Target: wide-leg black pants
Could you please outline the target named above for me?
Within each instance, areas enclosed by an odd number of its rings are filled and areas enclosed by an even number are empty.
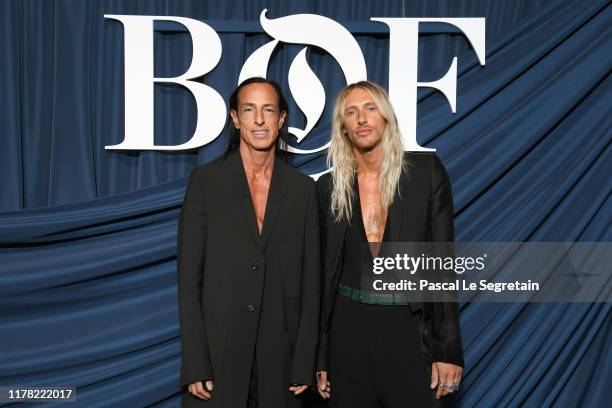
[[[330,365],[329,378],[331,385],[331,408],[383,408],[434,407],[433,394],[429,387],[430,377],[427,371],[426,362],[421,353],[417,318],[408,305],[375,305],[363,304],[338,294],[332,319],[330,345]]]

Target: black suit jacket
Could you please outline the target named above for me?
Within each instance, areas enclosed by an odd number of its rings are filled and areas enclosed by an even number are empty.
[[[257,364],[257,376],[260,406],[268,407],[290,407],[296,400],[288,390],[289,384],[313,384],[319,319],[320,291],[320,267],[318,217],[318,200],[314,182],[276,157],[266,208],[263,229],[260,235],[242,161],[237,151],[214,162],[198,167],[192,172],[179,218],[177,267],[182,354],[181,385],[214,378],[213,398],[207,402],[192,397],[183,387],[183,406],[243,407],[247,398],[253,358]]]
[[[405,152],[404,158],[406,163],[406,171],[401,175],[399,189],[400,194],[396,193],[393,204],[389,207],[390,219],[390,242],[454,242],[453,211],[453,201],[450,181],[444,166],[434,153]],[[336,222],[331,213],[330,206],[332,187],[331,173],[320,177],[317,184],[320,202],[321,247],[322,255],[323,283],[318,370],[328,370],[329,339],[333,307],[336,299],[342,264],[342,251],[347,220]],[[437,361],[452,363],[460,366],[464,366],[459,320],[458,304],[454,302],[412,302],[410,306],[414,312],[419,312],[423,355],[429,363]]]

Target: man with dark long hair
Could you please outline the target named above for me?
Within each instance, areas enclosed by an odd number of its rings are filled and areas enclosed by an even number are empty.
[[[463,360],[457,302],[418,302],[387,294],[369,295],[362,286],[361,266],[371,265],[382,242],[453,242],[453,202],[449,179],[444,167],[435,154],[404,152],[396,117],[386,92],[373,82],[364,81],[347,86],[339,95],[334,106],[331,141],[328,156],[328,166],[333,170],[318,180],[320,202],[324,281],[321,317],[320,349],[318,362],[319,392],[323,398],[332,398],[333,408],[378,408],[431,407],[445,402],[444,396],[457,390],[462,373]]]
[[[318,200],[314,182],[276,157],[279,134],[285,125],[288,108],[277,83],[261,78],[252,78],[241,83],[230,98],[230,148],[228,153],[214,162],[198,167],[192,172],[179,218],[178,239],[178,280],[182,361],[181,380],[183,406],[225,408],[256,407],[298,407],[302,405],[302,393],[314,380],[320,297],[320,271],[318,219]]]

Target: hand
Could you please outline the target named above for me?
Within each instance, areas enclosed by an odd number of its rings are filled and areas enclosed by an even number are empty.
[[[188,389],[191,394],[201,399],[208,400],[211,398],[211,394],[213,390],[213,380],[208,380],[205,382],[206,388],[204,388],[203,383],[200,381],[189,384]]]
[[[329,399],[331,396],[331,386],[329,381],[327,380],[328,376],[328,371],[320,371],[316,373],[317,379],[317,390],[320,396],[324,399]]]
[[[434,390],[437,386],[436,399],[440,399],[442,397],[452,392],[446,387],[441,386],[443,385],[450,386],[454,384],[458,384],[460,382],[462,373],[462,367],[448,363],[440,362],[434,362],[432,365],[432,376],[430,388]]]
[[[289,391],[294,393],[294,395],[298,395],[305,391],[308,387],[308,385],[293,385],[289,387]]]

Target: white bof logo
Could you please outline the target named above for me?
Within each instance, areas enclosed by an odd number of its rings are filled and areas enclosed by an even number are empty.
[[[192,80],[211,72],[221,59],[222,48],[219,36],[208,24],[190,18],[170,16],[105,15],[106,18],[120,21],[124,27],[125,77],[125,139],[119,144],[104,147],[110,150],[184,150],[202,147],[217,138],[223,129],[227,115],[227,108],[221,95],[211,87]],[[448,71],[442,78],[432,82],[417,82],[418,32],[420,22],[434,22],[451,24],[459,28],[471,43],[481,65],[485,65],[485,18],[370,18],[388,26],[390,34],[389,51],[389,96],[397,115],[405,149],[413,151],[428,151],[435,150],[419,146],[416,140],[417,87],[435,88],[445,95],[454,114],[456,108],[457,57],[454,58]],[[313,45],[325,50],[338,62],[348,84],[367,79],[366,65],[361,49],[349,31],[336,21],[323,16],[312,14],[299,14],[273,19],[266,19],[264,8],[259,18],[264,31],[274,39],[253,52],[245,62],[240,73],[238,83],[254,76],[265,77],[272,52],[280,43]],[[188,141],[179,145],[154,145],[153,115],[154,109],[153,92],[155,83],[173,83],[185,87],[195,98],[197,110],[197,121],[194,133]],[[191,65],[181,76],[169,78],[156,78],[153,71],[153,21],[171,21],[184,25],[191,36],[194,52]],[[301,142],[317,123],[324,109],[326,98],[324,87],[305,61],[307,48],[305,46],[292,61],[288,74],[289,86],[293,98],[306,117],[305,129],[289,127],[289,131]],[[325,150],[328,144],[307,151],[288,145],[287,150],[300,155]]]

